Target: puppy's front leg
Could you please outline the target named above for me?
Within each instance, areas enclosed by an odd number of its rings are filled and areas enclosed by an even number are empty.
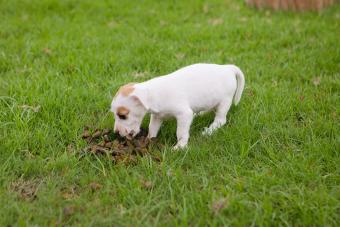
[[[177,143],[174,148],[176,150],[182,148],[184,148],[187,144],[189,138],[189,134],[190,128],[193,118],[193,111],[190,109],[189,109],[182,112],[176,116],[177,122],[177,133],[176,131],[177,137]]]
[[[151,114],[150,122],[149,125],[149,129],[148,138],[152,138],[157,137],[157,135],[162,123],[162,119],[156,114]]]

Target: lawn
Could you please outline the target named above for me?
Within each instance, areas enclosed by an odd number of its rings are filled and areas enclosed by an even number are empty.
[[[141,225],[196,226],[215,225],[250,226],[340,226],[340,135],[339,115],[340,61],[340,4],[316,13],[277,12],[248,8],[242,0],[186,1],[116,1],[0,0],[0,226],[27,225],[89,225],[132,226]],[[116,165],[107,158],[80,154],[86,143],[80,138],[84,127],[113,127],[114,119],[109,110],[111,100],[120,85],[133,81],[142,81],[171,72],[181,67],[198,62],[206,62],[222,64],[237,64],[246,76],[246,87],[239,105],[232,107],[228,115],[228,124],[209,137],[203,137],[200,132],[214,119],[212,114],[198,117],[193,122],[188,149],[175,153],[170,149],[176,142],[175,121],[169,121],[162,127],[158,140],[165,145],[161,162],[155,162],[149,157],[139,157],[136,165]]]

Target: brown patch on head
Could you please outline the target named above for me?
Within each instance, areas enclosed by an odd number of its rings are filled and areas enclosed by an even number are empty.
[[[123,106],[121,106],[117,108],[117,115],[121,115],[124,116],[129,115],[127,114],[131,111],[129,109]]]
[[[134,90],[133,84],[134,85],[136,84],[134,83],[128,83],[128,84],[121,86],[116,94],[116,97],[119,93],[120,94],[124,96],[127,96],[133,92]]]

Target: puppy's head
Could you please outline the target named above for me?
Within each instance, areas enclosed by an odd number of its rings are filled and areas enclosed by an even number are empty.
[[[118,91],[116,95],[113,99],[111,105],[111,112],[113,112],[115,118],[114,131],[118,133],[122,136],[128,136],[128,135],[133,137],[139,133],[141,124],[144,117],[147,111],[147,101],[145,91],[135,86],[135,84],[128,84],[121,87]]]

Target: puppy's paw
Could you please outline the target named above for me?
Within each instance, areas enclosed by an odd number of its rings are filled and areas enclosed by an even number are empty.
[[[203,136],[209,136],[215,131],[209,127],[205,127],[202,133]]]
[[[147,138],[151,140],[152,139],[157,137],[155,136],[154,136],[149,133],[148,132]]]
[[[186,148],[187,148],[187,144],[183,144],[177,143],[172,149],[172,150],[177,151],[182,150]]]

